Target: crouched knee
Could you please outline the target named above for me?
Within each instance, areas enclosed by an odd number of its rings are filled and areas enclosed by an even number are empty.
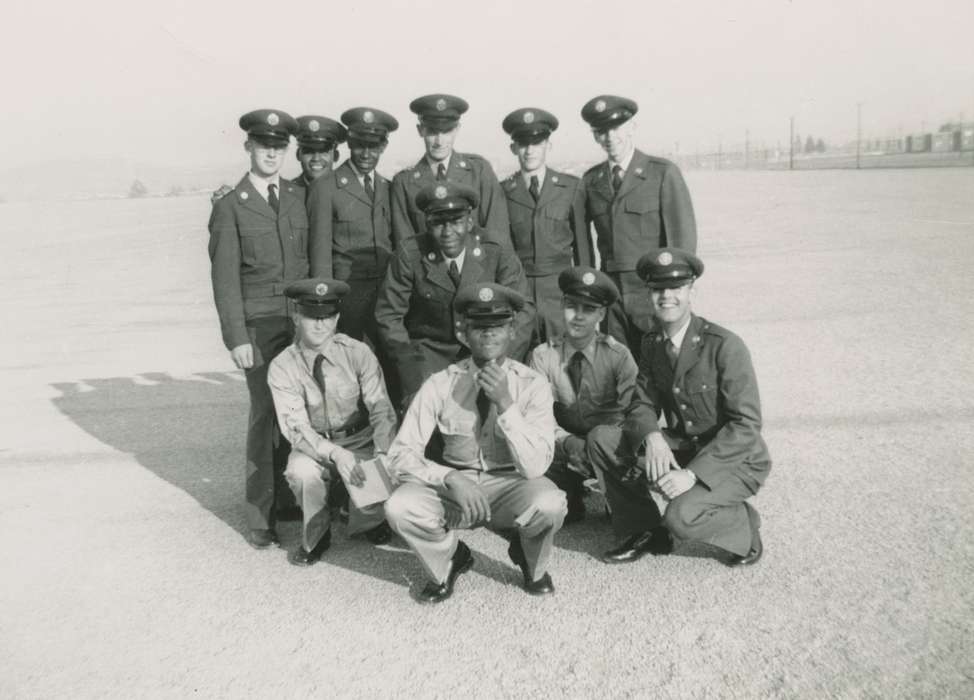
[[[284,476],[292,486],[302,486],[315,481],[320,481],[326,478],[327,473],[324,469],[318,462],[306,455],[292,451],[289,457]]]

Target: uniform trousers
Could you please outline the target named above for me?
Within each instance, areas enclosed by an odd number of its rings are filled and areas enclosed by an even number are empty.
[[[611,510],[613,528],[620,539],[644,532],[663,524],[675,537],[708,543],[739,555],[746,555],[751,547],[752,528],[757,529],[760,521],[756,510],[744,501],[755,492],[736,474],[730,473],[712,489],[699,482],[669,503],[662,517],[654,499],[645,471],[644,464],[620,428],[613,426],[598,426],[590,433],[586,448],[592,465],[604,475],[606,498]],[[679,464],[684,467],[693,455],[673,452]]]
[[[395,363],[390,358],[379,338],[375,313],[375,306],[382,278],[352,278],[344,281],[349,285],[349,293],[343,298],[337,330],[353,338],[367,343],[374,352],[382,370],[388,394],[394,406],[398,406],[401,396]]]
[[[536,341],[532,345],[543,343],[553,338],[561,337],[564,333],[565,327],[562,306],[562,298],[563,294],[558,284],[558,274],[526,277],[530,295],[535,304],[537,311],[537,320]]]
[[[607,309],[605,321],[605,332],[628,347],[638,366],[641,343],[644,334],[654,326],[653,311],[649,291],[636,272],[632,271],[608,272],[619,288],[621,297]]]
[[[285,476],[296,499],[302,510],[303,519],[302,534],[302,544],[306,551],[312,551],[330,527],[331,522],[328,504],[329,491],[342,480],[332,462],[321,463],[298,451],[292,451],[285,472]],[[381,502],[360,510],[349,498],[349,519],[347,529],[349,535],[367,531],[379,525],[385,518]],[[373,458],[371,442],[366,450],[352,450],[356,457],[363,460]]]
[[[275,492],[287,458],[288,444],[282,437],[277,422],[273,400],[267,381],[268,368],[271,361],[293,341],[293,324],[290,318],[282,316],[256,318],[246,323],[254,354],[254,366],[244,371],[250,397],[250,406],[246,444],[245,489],[245,515],[249,529],[269,529],[275,525]]]
[[[565,495],[547,478],[526,479],[514,471],[488,472],[465,470],[464,474],[484,490],[490,505],[490,523],[461,522],[460,527],[465,529],[484,525],[495,531],[515,530],[523,549],[529,573],[535,581],[547,571],[554,536],[561,527],[567,511]],[[417,555],[431,579],[439,584],[445,582],[458,539],[456,531],[446,529],[444,499],[449,500],[448,489],[407,482],[397,488],[385,505],[386,516],[390,525],[407,543]]]

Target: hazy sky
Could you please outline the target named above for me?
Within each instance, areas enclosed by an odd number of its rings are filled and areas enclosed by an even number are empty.
[[[787,142],[788,115],[795,114],[799,131],[836,141],[855,138],[856,103],[862,101],[864,132],[880,134],[935,129],[945,118],[974,117],[974,3],[970,0],[844,0],[652,2],[521,0],[363,2],[152,2],[89,2],[77,3],[17,2],[4,11],[5,36],[0,49],[7,107],[1,115],[7,168],[36,160],[117,156],[162,164],[205,165],[242,157],[238,115],[257,106],[337,116],[347,107],[365,104],[391,111],[402,123],[387,152],[386,161],[410,161],[421,152],[408,101],[427,92],[454,92],[470,101],[457,148],[503,158],[507,142],[499,122],[514,107],[535,106],[550,109],[561,119],[553,159],[597,159],[600,154],[578,113],[583,102],[602,91],[627,95],[639,102],[637,142],[647,150],[685,152],[742,142],[747,128],[753,142]]]

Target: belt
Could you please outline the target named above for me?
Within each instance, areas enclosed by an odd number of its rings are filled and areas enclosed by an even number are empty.
[[[357,422],[347,425],[340,429],[334,429],[326,431],[316,431],[321,435],[329,440],[345,438],[356,434],[369,427],[370,423],[368,419],[360,418]]]
[[[635,271],[635,261],[631,260],[615,261],[617,260],[609,259],[604,261],[604,270],[607,272],[631,272]]]
[[[498,468],[486,470],[475,467],[459,466],[444,462],[445,466],[449,467],[455,470],[462,471],[470,471],[488,474],[493,473],[499,473],[515,471],[517,470],[514,466],[502,468]]]
[[[290,283],[284,282],[278,283],[256,284],[251,285],[244,283],[241,288],[243,299],[275,297],[283,295],[285,287]]]

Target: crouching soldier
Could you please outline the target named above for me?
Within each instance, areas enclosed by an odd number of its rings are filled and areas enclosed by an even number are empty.
[[[631,562],[647,554],[668,554],[672,549],[672,536],[709,543],[730,552],[729,566],[754,565],[763,554],[759,514],[747,500],[757,493],[771,469],[771,460],[761,433],[761,412],[757,381],[748,350],[738,335],[691,313],[691,300],[695,280],[703,273],[703,264],[694,254],[675,248],[663,248],[641,257],[636,271],[648,286],[657,329],[646,334],[642,344],[636,388],[623,428],[604,426],[593,431],[588,444],[589,459],[603,473],[615,531],[622,540],[619,546],[605,553],[606,563]],[[659,491],[668,501],[662,518],[651,491]],[[645,448],[644,465],[640,465],[636,453]],[[666,428],[657,421],[665,415]]]
[[[554,587],[547,569],[554,536],[562,525],[566,511],[565,495],[543,476],[552,459],[555,427],[550,388],[545,378],[507,355],[515,337],[514,318],[525,303],[523,295],[495,283],[481,283],[462,288],[453,306],[461,323],[460,335],[472,354],[427,378],[410,405],[389,454],[394,472],[404,481],[385,504],[388,520],[419,558],[431,580],[418,596],[419,602],[436,603],[451,597],[456,579],[474,565],[471,551],[458,537],[455,530],[486,525],[500,533],[512,533],[507,554],[522,571],[525,591],[534,595],[552,594]],[[439,463],[424,457],[424,451],[436,428],[443,435],[444,447]]]
[[[303,512],[302,544],[291,556],[291,563],[301,566],[313,565],[330,545],[330,514],[327,506],[329,487],[340,477],[354,486],[362,484],[364,475],[358,462],[386,452],[395,434],[395,415],[375,356],[366,344],[336,332],[342,300],[349,290],[347,283],[325,278],[313,278],[290,283],[284,293],[295,302],[296,341],[275,358],[269,369],[268,380],[280,426],[292,446],[285,476]],[[380,504],[359,510],[350,502],[349,534],[364,532],[370,542],[381,545],[392,536]]]
[[[546,476],[566,492],[568,507],[566,523],[577,522],[585,517],[583,481],[596,475],[586,455],[586,441],[591,430],[600,425],[620,426],[635,389],[637,366],[628,348],[612,337],[598,331],[608,308],[619,299],[619,291],[609,275],[589,267],[570,267],[559,274],[558,285],[563,295],[561,302],[564,324],[564,337],[551,339],[533,350],[529,365],[550,380],[554,396],[554,414],[557,422],[554,460]]]

